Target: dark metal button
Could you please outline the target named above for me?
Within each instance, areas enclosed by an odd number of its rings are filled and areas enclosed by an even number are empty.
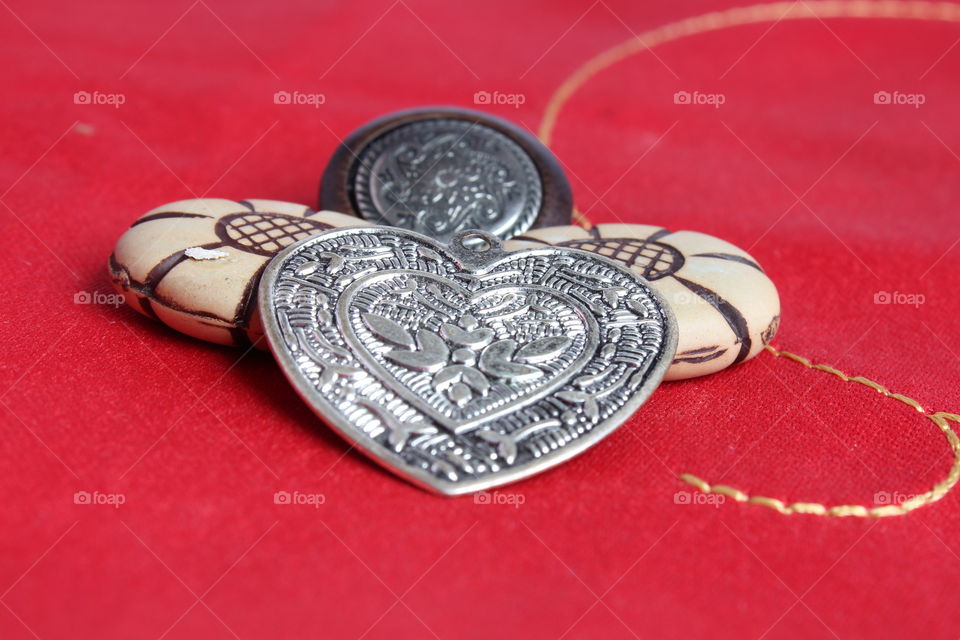
[[[506,239],[534,227],[569,224],[572,211],[572,197],[568,182],[555,156],[532,135],[505,120],[479,112],[449,107],[431,107],[394,113],[368,123],[350,135],[334,153],[322,179],[319,207],[357,215],[371,222],[410,229],[445,242],[464,229],[480,229]]]

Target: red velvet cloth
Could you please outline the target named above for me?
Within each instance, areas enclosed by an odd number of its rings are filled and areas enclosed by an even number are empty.
[[[684,504],[682,472],[789,503],[864,504],[925,492],[948,473],[953,456],[937,427],[906,405],[769,354],[717,375],[663,386],[634,418],[595,448],[560,468],[502,490],[500,505],[439,498],[406,484],[348,449],[297,397],[267,353],[242,353],[185,338],[126,309],[73,302],[76,292],[111,293],[104,266],[115,240],[139,214],[162,203],[197,196],[273,198],[315,204],[318,178],[339,137],[383,112],[425,104],[471,105],[476,91],[523,94],[523,104],[482,107],[535,131],[555,87],[588,58],[650,28],[732,5],[728,0],[663,3],[373,1],[369,2],[7,2],[0,9],[3,87],[0,222],[6,244],[0,301],[1,460],[0,638],[358,638],[873,637],[952,637],[959,600],[958,493],[900,518],[872,519],[782,514],[756,504]],[[745,25],[675,40],[616,64],[587,82],[561,113],[551,145],[570,172],[578,205],[596,222],[620,220],[708,232],[749,249],[781,289],[783,322],[776,346],[877,381],[933,410],[960,411],[958,256],[960,25],[934,21],[809,19]],[[324,94],[321,106],[274,104],[276,91]],[[677,90],[725,96],[722,106],[674,104]],[[323,505],[274,504],[276,491],[323,494]],[[922,106],[873,103],[876,91],[924,95]],[[923,304],[874,304],[876,292],[923,295]],[[123,105],[74,103],[77,91],[123,96]],[[76,491],[97,500],[124,504],[75,504]]]

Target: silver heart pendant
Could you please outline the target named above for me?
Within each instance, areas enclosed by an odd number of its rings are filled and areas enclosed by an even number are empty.
[[[314,411],[348,440],[382,464],[416,484],[447,495],[468,493],[516,481],[565,461],[607,436],[645,402],[664,376],[676,350],[677,332],[672,312],[647,282],[610,259],[577,250],[555,247],[503,252],[498,238],[478,230],[459,233],[448,247],[420,234],[396,228],[370,227],[332,230],[288,247],[270,262],[260,283],[259,300],[265,335],[286,376]]]

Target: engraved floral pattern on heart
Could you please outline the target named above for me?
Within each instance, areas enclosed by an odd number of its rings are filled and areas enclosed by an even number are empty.
[[[378,274],[359,292],[360,308],[350,312],[357,345],[370,354],[376,370],[418,406],[457,433],[468,430],[492,415],[501,415],[538,394],[562,384],[588,356],[585,339],[590,322],[577,301],[561,294],[533,289],[493,287],[471,293],[451,279],[404,274]]]
[[[535,339],[519,347],[516,341],[508,338],[494,341],[495,335],[492,329],[480,327],[476,318],[468,312],[459,318],[459,326],[448,322],[442,324],[439,334],[426,329],[419,329],[415,339],[405,328],[389,318],[368,312],[361,317],[371,331],[383,340],[397,344],[398,348],[385,353],[386,359],[413,370],[434,373],[432,381],[435,391],[446,393],[451,402],[464,407],[477,393],[482,397],[487,395],[491,387],[490,379],[521,382],[536,380],[544,376],[544,371],[530,363],[546,362],[556,357],[573,342],[569,336],[549,336]]]

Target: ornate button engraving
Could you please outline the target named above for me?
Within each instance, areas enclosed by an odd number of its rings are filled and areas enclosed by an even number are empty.
[[[529,156],[507,136],[483,124],[454,119],[431,119],[406,124],[377,139],[359,153],[354,184],[355,203],[362,217],[371,221],[409,229],[445,240],[457,232],[469,228],[481,228],[501,237],[509,237],[529,228],[536,217],[541,203],[542,187],[538,172]]]
[[[336,149],[324,173],[320,193],[320,207],[354,214],[374,223],[400,227],[422,233],[445,243],[460,231],[476,228],[506,239],[533,227],[569,223],[572,215],[571,189],[557,159],[540,141],[526,131],[501,118],[477,111],[448,107],[427,107],[389,114],[357,129]]]

